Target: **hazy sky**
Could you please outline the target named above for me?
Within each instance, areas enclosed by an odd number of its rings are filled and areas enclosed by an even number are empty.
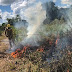
[[[6,18],[11,18],[15,16],[16,14],[20,14],[22,16],[23,13],[21,13],[25,11],[24,10],[30,7],[36,5],[34,4],[41,2],[39,3],[43,3],[46,2],[51,1],[55,2],[56,6],[65,8],[70,6],[72,4],[72,0],[0,0],[0,14],[2,17],[2,19],[0,19],[0,24],[4,22],[6,22]]]

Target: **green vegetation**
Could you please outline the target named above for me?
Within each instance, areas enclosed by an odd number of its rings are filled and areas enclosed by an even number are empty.
[[[67,28],[66,22],[62,19],[60,20],[56,19],[49,24],[45,24],[41,26],[38,30],[38,31],[42,38],[47,38],[52,35],[57,36],[59,33],[61,35],[67,31],[66,26]]]
[[[4,22],[0,27],[0,37],[4,31],[5,26],[6,26]]]
[[[9,65],[9,69],[12,70],[14,70],[16,68],[15,65],[16,64],[11,63],[7,64]]]
[[[7,24],[10,24],[12,28],[13,32],[13,37],[15,41],[15,43],[17,43],[21,41],[22,41],[23,38],[26,37],[27,33],[27,28],[25,27],[27,26],[18,28],[14,27],[16,22],[17,23],[20,21],[24,23],[26,23],[26,20],[21,20],[21,17],[19,15],[15,15],[17,16],[10,19],[8,17],[7,20],[8,22],[7,23],[3,23],[0,27],[0,35],[1,37],[2,33],[4,33],[5,28]]]
[[[7,57],[9,57],[5,60],[7,60],[6,64],[2,70],[0,71],[5,72],[67,72],[68,69],[70,72],[72,72],[72,64],[71,66],[72,60],[72,53],[68,52],[69,49],[67,45],[65,48],[66,51],[62,52],[61,50],[61,54],[63,55],[58,61],[54,59],[50,62],[52,63],[48,63],[46,59],[47,57],[48,59],[47,52],[48,54],[50,50],[45,50],[42,52],[38,52],[37,50],[33,51],[32,51],[30,48],[28,52],[30,51],[29,55],[27,52],[26,55],[24,57],[20,58],[14,58],[16,59],[12,58],[9,54]],[[44,21],[44,24],[37,30],[39,33],[42,40],[44,40],[46,37],[47,39],[45,40],[49,39],[51,42],[52,40],[52,44],[54,42],[55,45],[55,43],[56,40],[57,38],[58,33],[61,38],[66,35],[67,36],[65,33],[67,33],[67,28],[66,30],[67,26],[66,23],[67,23],[64,18],[65,17],[60,16],[59,18],[57,12],[59,11],[58,9],[52,1],[51,3],[51,7],[50,11],[48,9],[47,12],[46,11],[47,15],[46,17],[47,17]],[[2,26],[0,26],[0,37],[1,37],[0,39],[2,39],[1,34],[2,36],[2,32],[3,33],[6,26],[6,24],[10,23],[13,30],[13,35],[15,36],[13,36],[15,40],[16,45],[17,43],[22,41],[27,35],[27,28],[25,27],[16,28],[14,27],[14,23],[21,21],[21,18],[18,14],[15,18],[9,19],[7,18],[8,23],[5,23],[2,24]],[[48,13],[51,11],[50,15],[48,18]],[[48,42],[44,44],[46,45],[50,44],[48,43]],[[69,33],[69,36],[70,34],[72,31],[72,29]],[[55,46],[53,48],[55,47],[56,50],[58,48]],[[46,6],[48,6],[48,3],[46,3]],[[51,18],[50,20],[49,18],[50,16]],[[71,40],[71,36],[72,36],[71,34],[70,38]],[[45,48],[45,46],[42,47]],[[72,48],[71,46],[70,49]],[[55,41],[53,41],[54,39]],[[51,48],[50,46],[49,48]]]

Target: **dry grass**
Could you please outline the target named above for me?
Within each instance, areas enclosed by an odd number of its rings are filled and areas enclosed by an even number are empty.
[[[7,48],[8,50],[8,44],[4,42],[0,42],[1,46],[0,44],[0,56],[1,54],[0,63],[0,72],[66,72],[68,70],[72,71],[71,69],[72,65],[71,66],[72,62],[72,55],[67,55],[65,54],[63,58],[61,60],[60,59],[58,63],[57,61],[50,64],[47,62],[42,60],[42,53],[40,52],[36,52],[38,51],[33,52],[30,54],[28,55],[30,55],[29,58],[25,57],[21,58],[12,58],[10,54],[6,54],[5,51]],[[2,39],[5,39],[5,36],[1,37],[3,36],[0,37],[2,41]]]

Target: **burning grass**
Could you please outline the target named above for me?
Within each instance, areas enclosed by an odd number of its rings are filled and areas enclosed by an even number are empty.
[[[25,58],[29,60],[30,63],[31,61],[31,66],[28,67],[28,70],[30,70],[36,72],[36,71],[39,72],[42,70],[42,72],[46,72],[44,71],[49,72],[47,71],[52,72],[71,72],[72,71],[71,67],[72,69],[72,53],[71,49],[72,51],[72,46],[67,45],[67,46],[64,47],[63,45],[60,45],[64,42],[60,42],[60,39],[62,41],[63,37],[62,39],[59,35],[56,37],[50,38],[49,40],[49,38],[42,40],[44,41],[39,42],[40,44],[40,46],[34,46],[28,45],[23,47],[25,48],[21,49],[18,49],[14,52],[11,53],[11,56],[16,59],[17,58],[21,58],[19,59]],[[61,43],[58,47],[57,45],[60,43],[59,42]],[[33,69],[36,67],[35,71]],[[48,62],[47,59],[50,59]],[[63,46],[64,48],[62,49]],[[58,53],[59,51],[59,55]],[[21,68],[20,70],[22,70]],[[24,63],[25,65],[25,62]]]
[[[11,53],[11,55],[13,58],[17,58],[25,56],[27,48],[29,47],[27,46],[23,46],[25,47],[21,50],[22,49],[17,49],[16,51]]]
[[[52,57],[53,54],[51,54],[55,51],[56,47],[57,43],[58,45],[59,38],[59,34],[56,39],[54,36],[50,39],[49,38],[45,38],[43,41],[39,42],[40,44],[40,46],[33,46],[29,45],[25,46],[21,49],[21,48],[16,50],[16,51],[11,53],[11,56],[14,58],[21,58],[27,56],[28,58],[30,54],[34,52],[37,52],[44,53],[45,59],[49,57]],[[43,58],[44,58],[44,57],[43,56]]]

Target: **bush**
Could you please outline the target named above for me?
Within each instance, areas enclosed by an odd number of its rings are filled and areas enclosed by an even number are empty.
[[[12,70],[14,70],[16,68],[14,64],[10,63],[9,65],[9,69]]]
[[[0,31],[0,37],[2,35],[2,31]]]

